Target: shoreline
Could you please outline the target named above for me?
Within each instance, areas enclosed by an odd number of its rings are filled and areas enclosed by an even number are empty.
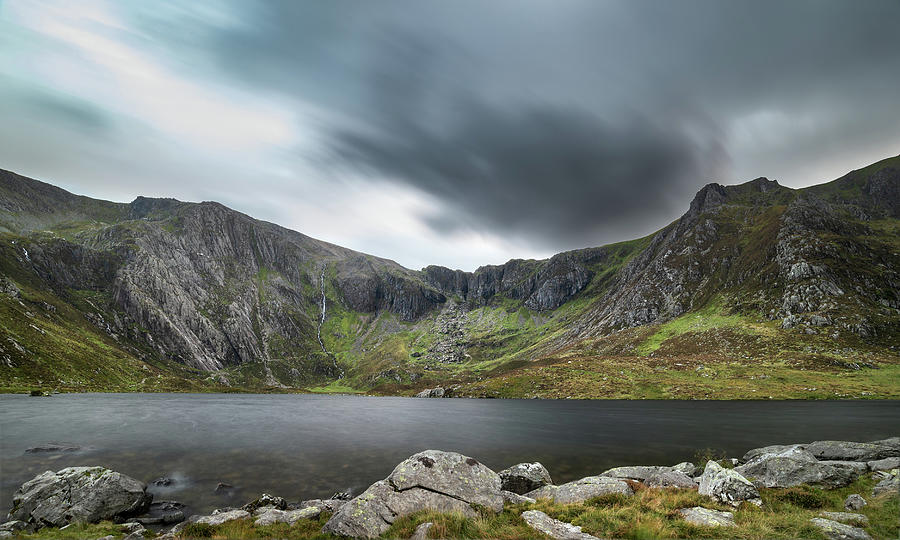
[[[615,530],[632,536],[633,527],[609,530],[599,516],[630,515],[631,521],[652,520],[663,531],[702,537],[717,529],[735,537],[754,537],[783,519],[801,528],[762,536],[767,538],[832,537],[827,529],[854,529],[852,538],[896,538],[896,511],[900,505],[900,436],[872,442],[820,441],[749,449],[743,456],[708,460],[702,467],[686,461],[672,466],[625,465],[561,485],[553,484],[551,472],[538,463],[521,463],[495,473],[474,458],[436,450],[420,451],[396,466],[391,474],[354,498],[339,492],[334,498],[289,502],[280,496],[264,494],[240,507],[221,508],[208,515],[180,516],[181,502],[152,501],[147,485],[108,469],[76,467],[41,474],[18,490],[10,517],[19,519],[12,525],[0,524],[0,537],[49,537],[97,538],[91,534],[114,530],[112,537],[173,539],[212,535],[225,538],[267,537],[276,532],[286,538],[351,537],[410,537],[420,526],[446,532],[482,527],[513,527],[525,538],[575,538],[616,537]],[[70,524],[79,520],[41,502],[51,496],[55,482],[69,486],[106,510],[82,516],[95,524]],[[893,525],[893,537],[882,534]],[[840,498],[847,508],[835,508]],[[495,537],[510,537],[498,529]]]

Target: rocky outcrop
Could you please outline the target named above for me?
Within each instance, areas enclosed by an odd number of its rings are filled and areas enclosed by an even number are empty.
[[[896,437],[889,439],[865,443],[861,442],[837,441],[818,441],[805,445],[806,450],[810,452],[816,459],[823,460],[858,461],[864,462],[894,457],[900,457],[900,438]]]
[[[756,487],[737,471],[724,468],[714,461],[710,460],[707,464],[699,480],[699,493],[710,497],[722,503],[731,505],[736,507],[745,502],[749,502],[758,506],[762,504],[759,492]]]
[[[823,518],[847,524],[851,524],[861,526],[869,526],[869,521],[868,517],[862,514],[843,512],[834,512],[824,511],[819,514]]]
[[[536,490],[526,493],[525,496],[535,499],[545,498],[561,504],[579,503],[598,496],[613,494],[619,494],[627,496],[633,495],[634,491],[627,483],[619,479],[602,476],[593,476],[560,485],[548,485]]]
[[[254,514],[258,517],[253,521],[256,526],[265,526],[277,523],[285,523],[292,525],[302,519],[311,519],[319,516],[322,510],[315,506],[311,506],[305,508],[294,510],[281,510],[274,508],[269,508]]]
[[[31,528],[40,528],[46,526],[60,527],[75,522],[91,523],[106,520],[120,519],[141,513],[149,507],[153,497],[146,492],[146,485],[130,477],[103,467],[70,467],[56,472],[48,471],[23,484],[13,495],[13,508],[7,518],[24,522]]]
[[[735,527],[734,516],[733,512],[728,512],[718,511],[701,507],[681,508],[679,512],[685,521],[692,524],[710,527]]]
[[[502,484],[501,489],[520,495],[536,490],[552,483],[549,471],[539,462],[521,463],[503,470],[498,473],[501,479]]]
[[[441,387],[435,387],[437,388],[425,389],[418,393],[415,397],[420,398],[441,398],[445,397],[445,389]]]
[[[746,477],[752,479],[756,485],[763,487],[775,487],[782,488],[805,484],[820,486],[828,488],[842,487],[851,483],[867,468],[863,462],[819,461],[809,451],[798,445],[778,452],[760,454],[744,465],[739,466],[734,469]]]
[[[874,488],[872,492],[873,496],[878,496],[882,494],[895,494],[900,493],[900,473],[898,469],[894,469],[879,481]],[[875,473],[878,474],[886,474],[884,473]]]
[[[537,510],[530,510],[522,513],[521,516],[528,526],[555,540],[600,540],[595,537],[582,531],[581,527],[577,526],[554,519],[542,512]]]
[[[322,532],[349,537],[373,538],[382,534],[398,518],[425,509],[431,509],[441,512],[457,512],[470,517],[476,515],[471,505],[477,505],[498,512],[503,509],[503,498],[500,492],[501,481],[498,475],[476,460],[456,453],[427,450],[412,456],[398,465],[386,479],[375,483],[364,492],[341,507],[325,525]]]

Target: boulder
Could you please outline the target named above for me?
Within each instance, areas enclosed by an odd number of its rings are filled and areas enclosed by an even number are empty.
[[[287,503],[284,498],[263,493],[260,497],[253,501],[244,505],[242,509],[251,513],[257,509],[263,507],[270,506],[278,510],[285,510],[287,507]]]
[[[868,470],[873,471],[891,471],[889,470],[900,468],[900,458],[896,457],[885,458],[885,459],[869,461],[867,463]]]
[[[867,442],[827,441],[817,441],[806,445],[806,449],[819,460],[862,461],[867,462],[892,457],[900,457],[900,438],[892,438],[879,441]]]
[[[799,444],[790,444],[786,445],[772,445],[764,447],[752,449],[745,453],[741,460],[742,462],[747,463],[764,454],[778,454],[793,448],[804,448],[804,446]]]
[[[445,397],[445,389],[441,387],[437,387],[432,389],[426,389],[416,394],[416,398],[441,398]]]
[[[521,463],[503,470],[498,473],[501,479],[501,489],[520,495],[530,492],[552,483],[550,475],[546,468],[539,462],[532,463]]]
[[[869,526],[869,520],[867,516],[858,513],[838,512],[823,511],[819,515],[826,519],[843,523],[864,526]]]
[[[303,501],[298,505],[293,508],[290,504],[288,508],[291,510],[312,507],[316,507],[320,509],[324,512],[333,513],[348,501],[341,499],[313,499]]]
[[[517,494],[509,491],[501,491],[501,494],[505,503],[512,504],[533,504],[537,501],[535,499],[522,495]]]
[[[821,518],[813,518],[809,520],[813,525],[820,529],[829,540],[871,540],[871,537],[862,529],[854,527],[830,520]]]
[[[600,476],[622,479],[629,479],[642,482],[654,474],[671,471],[672,467],[658,466],[625,466],[610,469],[600,474]]]
[[[213,526],[217,526],[229,521],[244,519],[251,517],[249,512],[241,509],[231,509],[223,511],[221,510],[215,511],[210,515],[196,515],[190,516],[187,520],[180,523],[171,529],[170,533],[177,536],[189,523],[198,523],[207,524]]]
[[[694,464],[690,462],[682,462],[672,467],[672,470],[676,472],[680,472],[692,478],[699,475],[702,471]]]
[[[526,523],[532,528],[549,537],[556,540],[598,540],[597,538],[589,534],[582,532],[581,527],[557,520],[538,510],[530,510],[522,513],[521,516]]]
[[[291,525],[302,519],[312,519],[318,517],[321,513],[321,509],[314,506],[304,508],[295,510],[280,510],[273,508],[260,513],[254,523],[255,525],[260,526],[271,525],[275,523],[287,523]]]
[[[857,494],[850,494],[844,501],[844,508],[850,510],[859,510],[868,504],[861,495]]]
[[[427,535],[429,530],[433,527],[434,523],[430,522],[426,522],[417,526],[413,534],[409,540],[426,540],[428,536]]]
[[[874,487],[872,493],[874,497],[885,493],[896,494],[900,493],[900,476],[897,469],[894,469],[890,475],[880,480],[876,486]]]
[[[760,454],[745,464],[734,469],[744,476],[752,479],[758,487],[782,488],[805,484],[820,486],[827,488],[836,488],[851,484],[865,469],[860,462],[841,462],[819,461],[807,450],[798,445],[777,452]]]
[[[559,503],[565,504],[581,502],[598,496],[617,493],[625,495],[633,495],[633,490],[624,480],[602,476],[592,476],[557,486],[549,485],[525,494],[528,497],[535,499],[547,498]]]
[[[47,526],[61,527],[73,522],[95,522],[120,519],[144,512],[153,499],[146,491],[147,485],[130,477],[103,467],[70,467],[57,472],[47,471],[22,485],[13,495],[13,507],[8,519],[24,521],[32,528]]]
[[[691,488],[696,489],[698,486],[694,479],[682,472],[671,470],[655,473],[646,479],[644,484],[651,488]]]
[[[28,528],[28,524],[22,521],[16,520],[12,520],[0,524],[0,538],[9,538],[11,537],[20,531],[26,530]]]
[[[150,504],[146,512],[132,519],[134,521],[143,525],[154,525],[178,523],[185,520],[185,505],[176,501],[156,501]]]
[[[386,479],[375,483],[363,493],[340,507],[324,527],[323,532],[341,536],[371,538],[381,535],[398,518],[425,509],[448,513],[455,512],[468,517],[475,517],[474,504],[500,513],[503,507],[503,497],[500,490],[501,482],[499,475],[472,458],[455,453],[432,450],[427,450],[412,456],[398,465]]]
[[[699,494],[711,497],[720,502],[736,506],[746,501],[758,506],[762,504],[759,493],[756,487],[737,471],[724,468],[714,461],[709,460],[699,481]]]
[[[679,511],[685,521],[697,525],[712,527],[721,527],[719,526],[730,527],[735,526],[734,517],[733,512],[725,512],[708,509],[701,507],[682,508]]]

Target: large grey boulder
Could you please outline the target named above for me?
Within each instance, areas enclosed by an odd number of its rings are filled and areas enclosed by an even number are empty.
[[[871,540],[871,536],[862,529],[844,524],[832,520],[821,518],[813,518],[809,521],[822,531],[829,540]]]
[[[318,517],[322,511],[317,507],[312,506],[295,510],[280,510],[275,508],[269,509],[259,513],[254,523],[257,526],[262,526],[271,525],[275,523],[285,523],[292,525],[302,519],[312,519]]]
[[[698,486],[694,479],[682,472],[673,470],[655,473],[646,479],[644,483],[647,487],[654,488],[681,488],[696,489]]]
[[[767,454],[778,454],[793,448],[803,448],[803,445],[797,444],[789,444],[787,445],[772,445],[764,447],[752,449],[745,453],[741,461],[745,463],[749,462],[762,455]]]
[[[889,470],[900,468],[900,457],[890,457],[885,459],[869,461],[867,463],[868,470],[873,471],[891,471]]]
[[[437,387],[432,389],[426,389],[416,394],[416,398],[441,398],[445,397],[445,389],[441,387]]]
[[[741,474],[734,470],[724,468],[714,461],[709,460],[699,481],[699,493],[710,497],[720,502],[734,506],[738,506],[745,501],[761,507],[762,502],[757,488]]]
[[[503,490],[501,493],[505,504],[533,504],[537,501],[532,498],[507,491]]]
[[[242,509],[228,509],[224,510],[215,510],[211,515],[192,515],[186,520],[174,526],[169,532],[174,535],[178,535],[186,526],[192,523],[196,523],[207,524],[213,526],[217,526],[230,521],[245,519],[251,517],[250,512]]]
[[[13,507],[8,519],[26,522],[32,529],[47,526],[61,527],[74,522],[96,522],[124,518],[144,512],[152,502],[152,496],[146,492],[146,484],[123,474],[101,467],[69,467],[56,472],[47,471],[22,485],[13,495]]]
[[[680,472],[692,478],[699,475],[702,471],[694,463],[690,462],[682,462],[672,467],[672,470],[676,472]]]
[[[672,467],[660,466],[624,466],[622,467],[616,467],[603,472],[600,476],[622,479],[629,479],[643,482],[652,475],[662,472],[672,471]]]
[[[556,540],[598,540],[597,538],[589,534],[582,532],[581,527],[557,520],[538,510],[530,510],[520,514],[524,521],[532,528]]]
[[[744,465],[736,467],[735,470],[745,477],[752,479],[757,486],[773,488],[782,488],[805,484],[834,488],[845,486],[854,481],[860,474],[866,470],[862,463],[850,462],[818,461],[807,449],[797,445],[777,452],[760,454]]]
[[[601,476],[591,476],[557,486],[549,485],[525,494],[525,496],[535,499],[548,498],[558,503],[567,504],[580,502],[603,495],[612,494],[633,495],[633,490],[627,483],[620,479]]]
[[[340,507],[324,527],[322,532],[349,537],[373,538],[382,534],[396,519],[424,509],[429,509],[445,513],[459,513],[468,517],[475,517],[474,504],[500,513],[503,507],[500,476],[474,459],[457,453],[427,450],[412,456],[398,465],[386,479],[375,483],[363,493]]]
[[[553,483],[548,470],[539,462],[521,463],[503,470],[498,473],[501,479],[501,489],[521,495]]]
[[[883,459],[891,457],[900,457],[900,438],[896,437],[890,439],[868,442],[826,441],[817,441],[804,446],[818,460],[860,461],[864,462]]]
[[[682,508],[679,511],[685,521],[697,525],[712,527],[721,527],[719,526],[730,527],[735,526],[734,517],[733,512],[725,512],[708,509],[701,507]]]

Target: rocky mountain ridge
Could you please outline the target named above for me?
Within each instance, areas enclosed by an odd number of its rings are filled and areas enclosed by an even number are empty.
[[[736,186],[708,185],[698,192],[685,215],[649,238],[562,253],[545,260],[516,260],[467,272],[432,265],[415,272],[388,260],[333,245],[209,202],[195,203],[140,197],[127,204],[89,199],[7,171],[0,171],[0,233],[2,237],[2,278],[9,300],[0,352],[8,369],[42,363],[29,325],[41,330],[34,313],[66,328],[80,323],[59,314],[77,311],[111,348],[142,361],[155,358],[212,374],[212,379],[228,386],[252,379],[273,386],[293,386],[350,375],[374,382],[382,377],[409,382],[444,363],[485,364],[497,359],[533,359],[626,329],[665,322],[699,309],[725,293],[733,310],[758,313],[787,330],[849,332],[866,339],[885,339],[897,333],[900,302],[900,260],[895,237],[900,210],[900,157],[894,157],[821,185],[794,191],[764,177]],[[323,291],[328,309],[323,323],[320,313]]]

